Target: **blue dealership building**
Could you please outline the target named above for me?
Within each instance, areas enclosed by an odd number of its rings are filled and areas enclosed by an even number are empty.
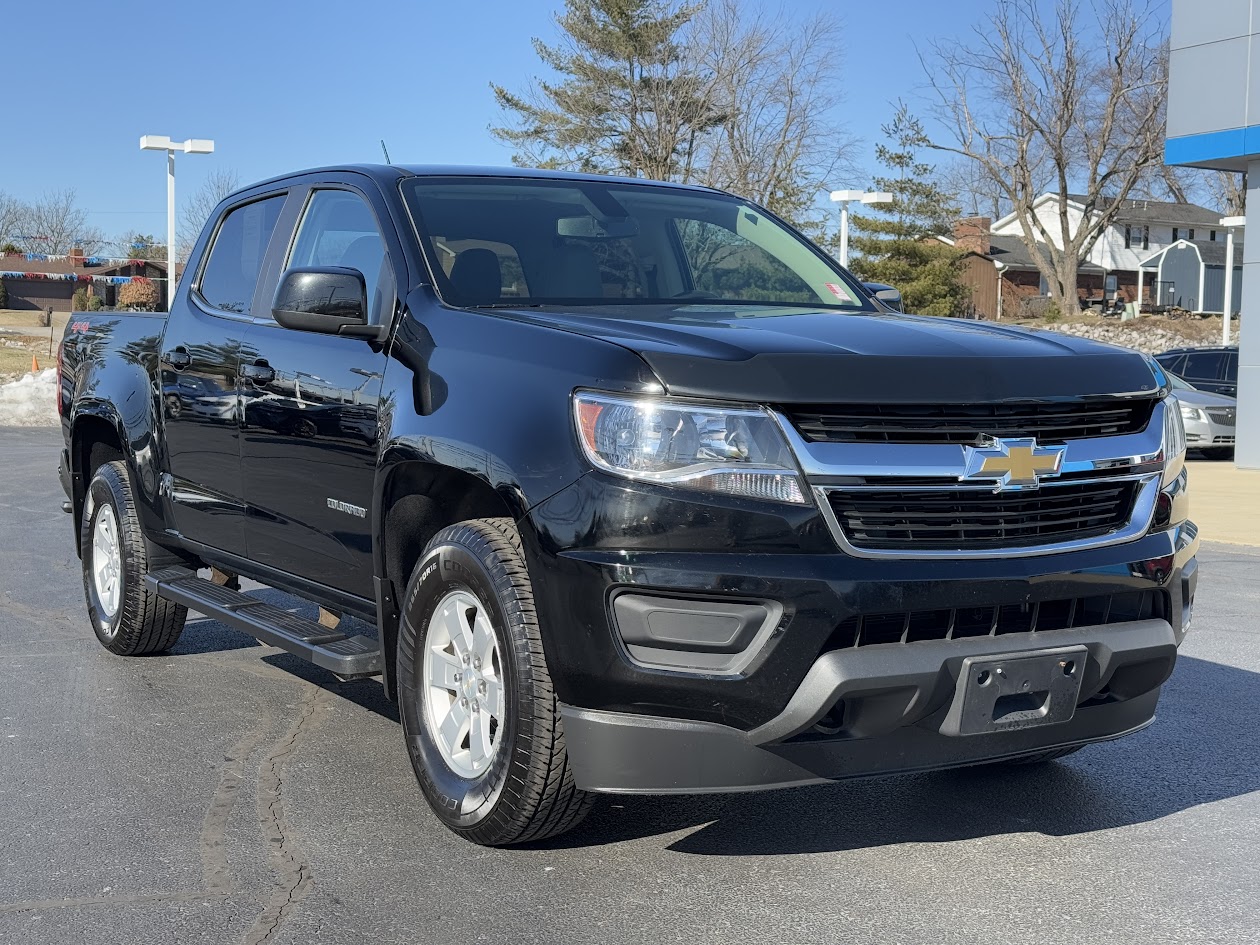
[[[1173,0],[1170,48],[1166,164],[1247,172],[1247,227],[1260,227],[1260,0]],[[1243,241],[1242,313],[1240,320],[1236,463],[1241,467],[1260,468],[1260,315],[1252,311],[1260,306],[1260,239],[1250,238]]]

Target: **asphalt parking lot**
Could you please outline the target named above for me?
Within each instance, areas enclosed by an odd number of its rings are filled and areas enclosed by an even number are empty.
[[[426,810],[408,766],[395,713],[375,682],[346,683],[211,621],[193,617],[175,652],[129,661],[100,649],[85,621],[79,571],[55,473],[57,431],[0,429],[0,943],[272,942],[277,943],[846,943],[1253,943],[1260,928],[1260,627],[1260,548],[1205,544],[1196,622],[1152,728],[1039,769],[980,769],[716,798],[606,798],[580,830],[544,846],[509,850],[479,849],[446,832]]]

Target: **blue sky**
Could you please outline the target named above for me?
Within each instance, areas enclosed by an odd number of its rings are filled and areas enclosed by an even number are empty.
[[[203,0],[146,6],[63,0],[55,4],[18,4],[5,12],[4,66],[11,110],[0,144],[0,191],[31,200],[45,191],[74,187],[92,222],[111,237],[133,229],[165,236],[165,179],[162,154],[138,150],[140,134],[214,138],[215,155],[177,157],[177,189],[190,194],[212,167],[232,169],[246,182],[309,166],[381,160],[379,140],[385,138],[395,163],[508,164],[511,152],[486,130],[500,118],[488,83],[520,88],[540,71],[530,38],[554,39],[561,0],[379,0],[283,2],[279,0]],[[836,181],[833,186],[866,186],[874,169],[873,148],[898,96],[915,104],[925,82],[914,44],[964,32],[992,6],[985,0],[782,0],[785,17],[795,18],[826,10],[844,27],[843,74],[845,100],[834,118],[860,141],[858,156],[868,179]]]

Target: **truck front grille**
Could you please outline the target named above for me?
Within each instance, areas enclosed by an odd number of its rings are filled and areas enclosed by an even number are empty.
[[[1162,591],[1149,590],[1029,603],[873,614],[850,617],[837,626],[825,649],[832,650],[880,644],[911,644],[917,642],[1052,631],[1167,617],[1167,594]]]
[[[827,499],[848,544],[861,549],[907,552],[1004,549],[1045,545],[1101,537],[1122,528],[1130,521],[1139,484],[1133,480],[1053,484],[1031,492],[994,492],[988,489],[902,487],[893,489],[849,490],[839,488],[828,490]]]
[[[986,437],[1036,437],[1041,444],[1135,433],[1146,428],[1156,400],[1144,398],[1135,400],[1056,403],[850,405],[793,408],[786,412],[791,422],[807,441],[837,443],[979,444]]]

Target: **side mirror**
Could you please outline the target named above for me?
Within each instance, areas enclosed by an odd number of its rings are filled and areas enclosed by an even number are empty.
[[[282,275],[273,304],[272,315],[277,323],[287,328],[318,333],[379,338],[381,328],[367,324],[367,304],[365,280],[358,270],[340,267],[291,268]]]
[[[875,297],[880,301],[899,308],[902,300],[901,292],[893,287],[875,292]]]

